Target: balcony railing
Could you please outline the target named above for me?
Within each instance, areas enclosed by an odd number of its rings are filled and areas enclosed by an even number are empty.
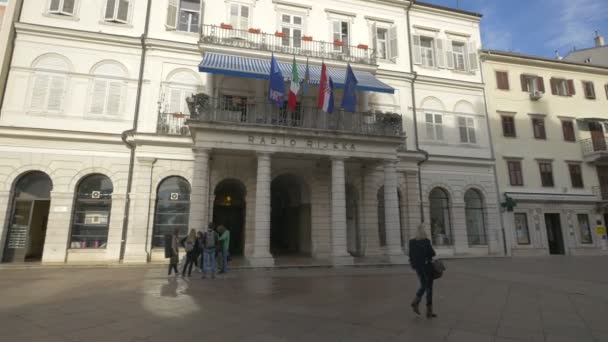
[[[211,25],[203,25],[202,30],[202,43],[242,48],[315,58],[336,60],[348,62],[375,65],[376,63],[376,51],[366,45],[351,46],[343,42],[327,42],[314,40],[310,37],[304,36],[300,37],[288,36],[278,32],[274,34],[263,33],[256,29],[242,30],[233,29],[230,25],[223,25],[219,26]]]
[[[157,127],[160,134],[189,135],[189,130],[185,123],[188,119],[201,122],[229,123],[242,125],[307,129],[318,131],[325,131],[349,133],[389,137],[398,137],[403,135],[403,129],[401,116],[397,114],[365,113],[355,112],[357,113],[344,112],[336,109],[334,113],[328,114],[315,107],[298,106],[295,112],[291,112],[286,108],[282,108],[264,101],[251,101],[244,103],[235,103],[234,99],[217,99],[211,98],[202,105],[198,105],[191,111],[195,113],[191,115],[160,113]]]
[[[603,138],[594,138],[583,140],[581,142],[584,155],[589,155],[597,153],[608,153],[608,138],[601,137]]]

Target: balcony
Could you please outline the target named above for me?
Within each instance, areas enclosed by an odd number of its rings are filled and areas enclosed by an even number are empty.
[[[222,24],[221,26],[209,25],[203,25],[202,30],[201,43],[206,44],[270,52],[314,58],[347,62],[371,65],[376,65],[376,51],[366,45],[351,46],[339,41],[333,42],[318,41],[306,36],[300,37],[295,37],[287,36],[282,33],[278,32],[274,34],[263,33],[258,29],[240,30],[234,29],[229,25]]]
[[[599,138],[594,138],[582,140],[581,142],[584,159],[586,162],[593,163],[601,163],[608,162],[608,139],[604,137],[597,137]]]
[[[334,132],[383,137],[401,137],[403,133],[402,119],[399,114],[367,113],[355,112],[357,113],[344,112],[337,109],[334,113],[330,114],[324,112],[315,107],[298,106],[294,113],[285,108],[280,108],[273,104],[263,101],[250,101],[246,103],[236,103],[231,99],[218,99],[210,98],[199,104],[189,103],[192,115],[164,113],[159,113],[157,128],[158,134],[179,135],[189,135],[190,132],[186,122],[190,120],[209,123],[222,123],[263,127],[294,129],[307,129],[317,131]]]

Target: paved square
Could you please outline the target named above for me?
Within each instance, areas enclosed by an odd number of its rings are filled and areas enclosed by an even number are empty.
[[[608,257],[448,260],[446,277],[436,283],[436,309],[440,318],[431,321],[412,315],[408,304],[417,285],[414,273],[407,267],[324,269],[240,270],[215,280],[201,280],[198,273],[191,279],[167,278],[165,268],[149,267],[0,270],[0,341],[345,341],[551,341],[608,341]]]

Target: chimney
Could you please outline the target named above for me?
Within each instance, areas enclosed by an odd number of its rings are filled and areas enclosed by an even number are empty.
[[[562,60],[563,58],[560,54],[558,50],[555,50],[555,58],[558,60]]]
[[[605,45],[606,45],[605,40],[605,38],[598,32],[600,31],[596,31],[595,43],[595,47],[601,47]]]

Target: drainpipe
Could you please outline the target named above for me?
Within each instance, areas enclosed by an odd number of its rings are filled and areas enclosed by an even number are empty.
[[[120,254],[119,261],[123,262],[126,246],[126,241],[129,219],[130,195],[132,188],[135,159],[135,153],[136,145],[127,141],[127,135],[137,132],[139,115],[141,103],[141,95],[142,91],[146,57],[146,40],[148,36],[150,20],[151,4],[152,0],[147,1],[146,19],[144,32],[141,36],[141,46],[142,50],[140,62],[140,66],[138,78],[138,83],[134,116],[132,128],[121,133],[121,140],[127,145],[130,150],[130,156],[125,205],[122,233]]]
[[[417,163],[418,169],[419,204],[419,208],[421,217],[421,223],[425,223],[425,216],[423,202],[421,167],[429,158],[429,154],[427,151],[420,149],[419,140],[418,125],[416,103],[415,83],[418,77],[418,73],[414,71],[413,56],[413,51],[411,43],[410,11],[414,3],[412,0],[406,9],[408,44],[410,68],[414,76],[411,82],[411,86],[412,108],[414,124],[414,132],[416,143],[416,150],[419,152],[424,154],[424,159]]]
[[[496,193],[498,202],[497,204],[497,208],[499,212],[501,229],[503,244],[504,257],[510,255],[508,246],[507,244],[505,227],[504,216],[501,210],[500,200],[501,196],[499,182],[497,174],[496,164],[496,160],[494,148],[493,138],[490,124],[489,109],[487,101],[487,96],[485,87],[485,83],[483,71],[482,59],[480,54],[480,63],[479,68],[482,82],[483,86],[484,104],[486,112],[486,120],[489,139],[491,153],[491,157],[494,162],[492,166],[494,176]]]

